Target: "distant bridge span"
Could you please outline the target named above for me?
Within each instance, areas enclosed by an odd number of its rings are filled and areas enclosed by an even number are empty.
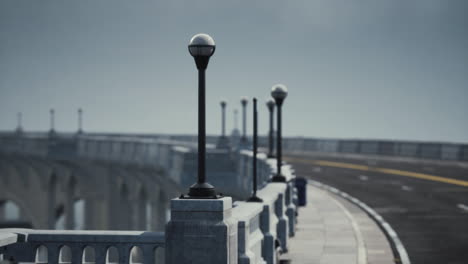
[[[161,230],[166,222],[168,210],[168,201],[181,193],[180,186],[168,178],[166,172],[161,168],[130,163],[105,161],[96,157],[92,159],[82,156],[69,157],[70,153],[61,158],[55,153],[37,154],[45,151],[38,148],[28,153],[17,151],[12,151],[12,144],[9,150],[5,151],[8,145],[2,142],[3,153],[0,153],[0,205],[0,219],[12,220],[29,223],[35,229],[70,229]],[[13,212],[14,216],[8,216]]]

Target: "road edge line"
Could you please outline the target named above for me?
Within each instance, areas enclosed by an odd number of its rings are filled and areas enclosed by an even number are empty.
[[[382,216],[376,212],[366,204],[362,202],[358,199],[336,188],[322,183],[314,180],[309,180],[307,182],[319,188],[326,190],[339,196],[347,200],[356,205],[364,211],[374,220],[384,233],[390,242],[392,246],[393,252],[395,259],[399,259],[401,264],[411,264],[409,257],[405,248],[403,244],[399,238],[397,234],[387,221],[386,222]]]
[[[357,245],[358,245],[357,264],[367,264],[367,250],[364,243],[361,230],[360,229],[358,224],[353,216],[349,211],[342,203],[337,200],[337,197],[329,196],[338,207],[343,211],[350,221],[353,229],[355,233]],[[322,191],[330,195],[330,194],[326,192],[328,191],[313,185]]]

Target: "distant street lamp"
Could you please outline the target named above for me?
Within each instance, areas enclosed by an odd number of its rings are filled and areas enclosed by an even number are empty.
[[[252,196],[246,201],[251,202],[263,202],[263,200],[257,196],[257,154],[258,128],[258,122],[257,117],[258,119],[257,108],[257,99],[253,97],[253,172],[252,176],[253,180],[253,191]]]
[[[205,72],[209,62],[210,57],[212,56],[215,50],[215,42],[208,34],[197,34],[191,38],[188,48],[189,52],[194,58],[198,71],[198,80],[199,78],[198,87],[198,177],[197,182],[190,187],[189,193],[187,198],[217,198],[215,190],[213,186],[206,182],[206,123],[205,117],[206,113],[205,92]]]
[[[233,121],[234,127],[231,134],[231,139],[232,146],[239,146],[240,137],[240,133],[238,127],[238,111],[239,110],[235,109],[233,111]]]
[[[16,131],[19,135],[21,133],[23,129],[22,128],[22,114],[23,113],[19,112],[17,114],[17,126]]]
[[[272,87],[271,95],[274,99],[276,103],[277,107],[277,173],[272,179],[273,182],[285,182],[286,178],[281,174],[282,154],[282,142],[281,133],[282,127],[281,123],[282,107],[283,102],[287,95],[287,87],[281,84],[277,84]]]
[[[78,110],[78,134],[82,134],[83,133],[82,126],[82,119],[83,111],[80,107]]]
[[[55,111],[52,107],[50,110],[50,132],[49,130],[50,135],[51,135],[55,133]]]
[[[234,130],[238,132],[238,110],[236,109],[235,108],[233,112],[234,114]]]
[[[243,120],[242,121],[242,132],[241,143],[247,143],[246,128],[246,107],[248,103],[248,98],[246,97],[242,97],[241,99],[242,111],[243,117],[242,115]]]
[[[273,122],[275,101],[271,98],[267,100],[266,105],[269,111],[269,127],[268,140],[268,144],[269,148],[268,149],[268,153],[267,157],[270,158],[274,158],[273,150],[274,148],[273,137],[274,129]]]
[[[222,132],[221,130],[222,137],[225,137],[226,136],[225,123],[225,109],[227,104],[225,100],[222,100],[220,103],[222,114]]]
[[[222,149],[228,149],[229,147],[229,140],[226,136],[226,106],[227,104],[225,100],[220,100],[222,101],[218,103],[221,105],[221,135],[218,139],[218,143],[216,145],[217,148]]]
[[[221,135],[218,139],[217,146],[217,148],[221,149],[225,149],[229,148],[229,140],[226,136],[226,124],[225,120],[226,116],[226,107],[227,103],[224,99],[220,101],[221,111]]]

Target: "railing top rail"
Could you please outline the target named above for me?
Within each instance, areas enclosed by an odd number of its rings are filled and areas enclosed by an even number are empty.
[[[233,214],[233,216],[239,220],[247,221],[253,218],[261,213],[263,209],[263,203],[251,203],[242,201],[238,201],[234,203]]]
[[[128,231],[86,231],[64,230],[44,230],[22,229],[0,229],[0,242],[1,244],[4,240],[16,238],[20,235],[24,235],[25,242],[43,242],[41,243],[53,242],[84,243],[135,243],[144,244],[146,243],[165,244],[165,236],[163,232]],[[5,239],[1,238],[5,235]]]
[[[6,232],[0,232],[0,247],[1,247],[16,243],[18,240],[18,235],[14,233]]]
[[[270,204],[274,203],[277,199],[280,193],[284,193],[286,189],[286,185],[282,183],[270,183],[265,186],[265,187],[257,191],[257,196],[263,199],[263,203],[266,204]]]

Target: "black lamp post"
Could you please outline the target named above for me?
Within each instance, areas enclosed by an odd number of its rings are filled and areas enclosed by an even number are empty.
[[[16,131],[19,135],[21,133],[23,129],[22,128],[22,114],[23,113],[19,112],[17,114],[17,126]]]
[[[233,113],[234,113],[234,130],[238,130],[238,111],[236,108]]]
[[[221,134],[223,138],[226,136],[225,123],[225,109],[227,104],[225,100],[222,100],[220,103],[222,114],[221,112],[222,116],[222,129]]]
[[[228,149],[230,144],[229,145],[229,140],[226,136],[226,132],[225,111],[227,104],[225,100],[221,100],[220,102],[221,110],[221,135],[218,139],[217,146],[217,148],[222,149]]]
[[[273,182],[285,182],[286,178],[281,174],[282,154],[282,142],[281,133],[282,127],[281,123],[282,107],[283,102],[287,95],[287,87],[281,84],[277,84],[272,87],[271,95],[274,99],[276,103],[277,107],[277,173],[272,179]]]
[[[269,127],[268,140],[268,144],[269,148],[268,149],[268,153],[267,157],[270,158],[274,158],[273,149],[274,149],[273,136],[274,130],[273,125],[273,121],[275,101],[271,98],[267,100],[266,105],[269,111]]]
[[[246,97],[242,97],[241,99],[242,111],[243,117],[242,115],[243,120],[242,121],[242,132],[241,143],[247,143],[246,128],[246,107],[248,103],[248,98]]]
[[[188,48],[189,52],[194,58],[198,71],[198,80],[199,78],[198,87],[198,177],[197,182],[190,187],[189,193],[187,198],[199,199],[200,198],[217,198],[215,190],[213,186],[206,182],[206,125],[205,114],[206,110],[205,97],[205,71],[208,65],[210,57],[212,56],[215,50],[215,42],[208,34],[197,34],[191,38]]]
[[[78,110],[78,134],[82,134],[83,133],[82,126],[82,119],[83,111],[80,107]]]
[[[55,111],[52,107],[52,109],[50,109],[50,132],[49,130],[50,135],[53,135],[55,132]]]
[[[258,134],[257,129],[258,125],[257,118],[258,118],[257,111],[257,99],[253,97],[253,177],[253,191],[252,196],[246,201],[251,202],[263,202],[263,200],[256,195],[257,193],[257,146]]]

